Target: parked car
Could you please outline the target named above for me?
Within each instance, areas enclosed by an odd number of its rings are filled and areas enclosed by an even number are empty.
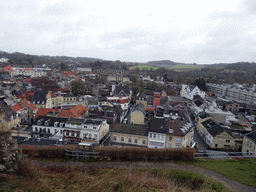
[[[244,127],[248,127],[248,125],[246,124],[241,125]]]

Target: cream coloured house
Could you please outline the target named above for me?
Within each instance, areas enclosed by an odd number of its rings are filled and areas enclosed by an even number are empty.
[[[143,104],[139,103],[139,104],[134,106],[131,111],[130,119],[130,123],[133,124],[142,125],[146,124],[144,122],[146,113],[145,112],[143,108],[144,108]]]
[[[111,128],[110,137],[110,141],[111,145],[116,146],[130,146],[147,147],[148,141],[148,131],[147,127],[143,125],[139,125],[123,124],[115,123]]]

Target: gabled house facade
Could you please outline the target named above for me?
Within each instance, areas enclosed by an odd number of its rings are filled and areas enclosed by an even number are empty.
[[[242,148],[242,152],[247,155],[254,155],[255,157],[256,153],[256,130],[255,130],[251,132],[245,135],[244,135]]]
[[[139,125],[143,125],[145,124],[144,120],[145,122],[146,111],[145,113],[143,104],[140,103],[136,105],[132,108],[130,115],[130,123],[133,124]]]
[[[182,88],[181,93],[180,93],[182,97],[184,97],[190,100],[193,100],[194,96],[198,95],[202,98],[204,99],[205,97],[205,92],[200,90],[196,85],[183,85]]]
[[[162,119],[152,118],[149,123],[148,134],[148,148],[165,148],[166,140],[166,133],[167,127],[164,119]]]

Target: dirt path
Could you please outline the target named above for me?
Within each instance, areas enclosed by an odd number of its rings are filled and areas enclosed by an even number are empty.
[[[235,192],[256,192],[256,188],[254,187],[247,186],[236,181],[228,178],[222,175],[207,169],[190,165],[185,164],[165,163],[142,162],[93,162],[89,163],[75,162],[37,162],[36,164],[39,166],[43,167],[50,166],[78,167],[85,168],[113,168],[134,169],[138,168],[145,169],[166,169],[187,170],[193,172],[199,173],[203,175],[207,176],[220,182],[226,186],[229,189]]]

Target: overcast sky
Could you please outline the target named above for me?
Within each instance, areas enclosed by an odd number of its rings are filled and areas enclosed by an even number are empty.
[[[8,52],[20,52],[28,54],[59,56],[85,57],[102,58],[100,59],[140,62],[145,62],[155,60],[171,60],[177,62],[205,64],[237,62],[241,61],[256,62],[256,0],[153,0],[128,0],[85,0],[81,1],[63,0],[59,1],[49,0],[0,0],[0,50]]]

